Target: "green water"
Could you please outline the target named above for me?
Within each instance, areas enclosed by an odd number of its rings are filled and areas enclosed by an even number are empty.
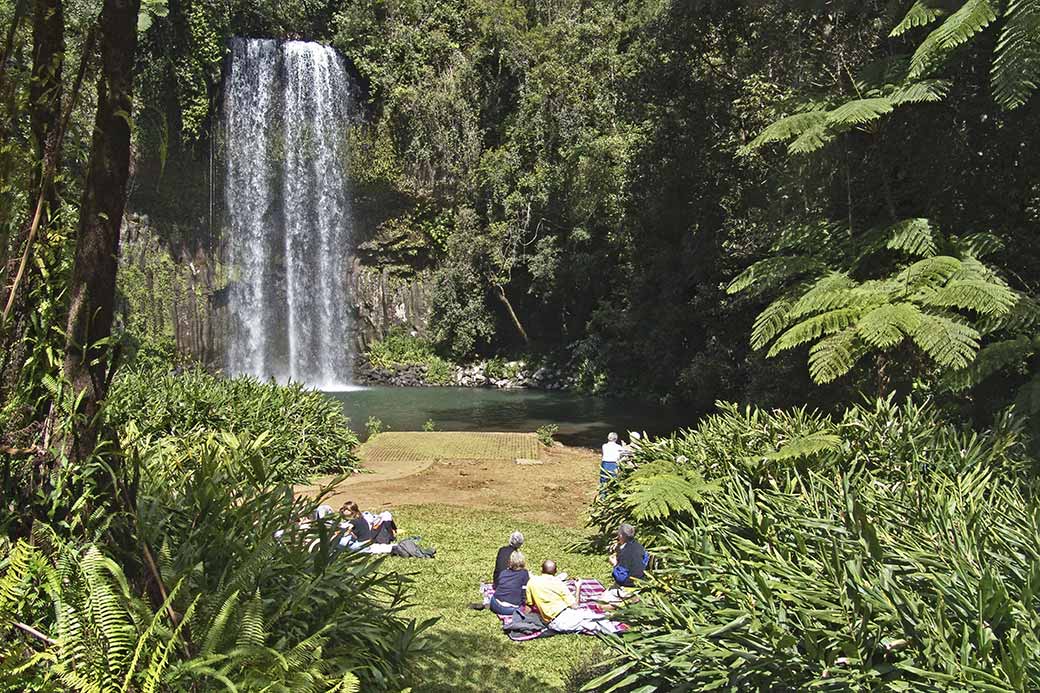
[[[462,388],[415,388],[372,387],[326,394],[340,401],[355,430],[364,435],[365,422],[371,417],[379,418],[390,431],[422,431],[425,421],[432,420],[439,431],[481,431],[532,432],[545,424],[555,424],[560,427],[555,439],[569,445],[591,446],[603,443],[608,432],[616,431],[626,440],[628,431],[644,431],[652,435],[665,435],[679,428],[692,426],[698,417],[672,408],[630,400],[598,398],[553,391]]]

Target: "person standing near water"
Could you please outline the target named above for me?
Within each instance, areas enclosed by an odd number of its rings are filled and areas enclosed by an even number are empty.
[[[609,432],[606,444],[602,444],[602,452],[600,472],[600,484],[602,485],[617,474],[619,460],[622,453],[623,446],[617,443],[618,437],[617,432]]]

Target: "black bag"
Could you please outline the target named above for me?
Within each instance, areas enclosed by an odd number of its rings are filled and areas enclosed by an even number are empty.
[[[415,538],[410,538],[401,541],[393,546],[390,553],[394,556],[406,558],[433,558],[436,553],[436,548],[424,548],[420,546]]]

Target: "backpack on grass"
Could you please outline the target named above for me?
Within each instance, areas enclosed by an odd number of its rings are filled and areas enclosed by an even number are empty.
[[[391,555],[404,558],[433,558],[436,553],[436,548],[426,548],[422,547],[417,543],[419,538],[408,538],[397,543],[391,550]]]

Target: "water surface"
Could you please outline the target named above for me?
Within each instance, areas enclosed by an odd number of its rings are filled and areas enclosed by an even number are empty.
[[[365,422],[371,417],[379,418],[390,431],[419,431],[429,419],[439,431],[479,431],[532,432],[545,424],[555,424],[560,427],[555,439],[569,445],[594,446],[603,443],[608,432],[615,431],[627,440],[629,431],[644,431],[652,435],[665,435],[683,427],[693,426],[697,417],[674,408],[632,400],[592,397],[557,391],[481,389],[473,388],[417,388],[372,387],[326,394],[341,402],[353,428],[365,436]]]

